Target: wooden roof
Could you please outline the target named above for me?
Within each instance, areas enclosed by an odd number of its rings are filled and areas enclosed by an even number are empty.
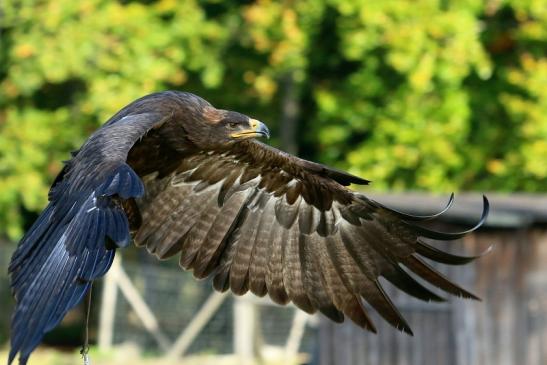
[[[490,213],[485,225],[486,227],[515,228],[524,227],[532,225],[547,225],[547,194],[538,194],[516,193],[512,194],[488,193],[486,195],[490,203]],[[402,192],[400,193],[374,193],[365,195],[389,207],[412,214],[431,214],[442,210],[448,202],[449,194],[443,196],[417,192]],[[478,193],[457,193],[452,207],[438,219],[445,219],[464,224],[472,224],[479,220],[482,210],[482,195]]]

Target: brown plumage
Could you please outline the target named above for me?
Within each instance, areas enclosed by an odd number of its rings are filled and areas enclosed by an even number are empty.
[[[13,291],[18,303],[13,319],[11,361],[19,351],[23,364],[45,332],[57,325],[67,311],[81,300],[91,281],[107,272],[117,247],[124,247],[130,239],[161,259],[178,254],[181,266],[200,278],[213,276],[214,289],[242,294],[250,291],[259,296],[269,295],[276,303],[285,304],[289,301],[308,313],[319,311],[334,321],[342,322],[346,316],[363,328],[376,331],[363,305],[363,299],[392,325],[410,334],[410,327],[384,292],[378,278],[382,276],[408,294],[427,301],[442,301],[439,296],[414,279],[413,274],[450,294],[470,298],[477,297],[447,279],[424,262],[421,257],[448,264],[464,264],[475,258],[451,255],[423,242],[421,237],[443,240],[455,239],[480,226],[488,213],[487,199],[481,220],[472,230],[458,233],[434,232],[415,223],[438,216],[417,217],[394,211],[347,187],[351,184],[364,184],[368,181],[341,171],[295,157],[257,141],[255,137],[268,136],[268,130],[263,124],[242,114],[218,109],[196,95],[171,91],[146,96],[125,107],[89,138],[59,175],[50,192],[50,204],[21,242],[10,264]],[[58,288],[60,295],[41,300],[51,288]]]

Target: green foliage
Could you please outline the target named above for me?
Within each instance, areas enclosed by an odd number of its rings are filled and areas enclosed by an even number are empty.
[[[543,191],[547,190],[547,171],[544,160],[547,155],[547,9],[541,0],[467,1],[424,0],[416,1],[344,1],[340,0],[262,1],[246,4],[235,1],[205,0],[112,1],[100,0],[4,0],[2,9],[0,59],[0,231],[16,239],[22,232],[24,212],[38,212],[46,202],[48,187],[70,150],[78,147],[95,128],[126,103],[144,94],[168,88],[182,89],[198,93],[217,105],[251,114],[278,128],[284,79],[293,78],[300,104],[299,131],[301,155],[344,168],[374,181],[376,189],[421,189],[444,191],[463,189]]]

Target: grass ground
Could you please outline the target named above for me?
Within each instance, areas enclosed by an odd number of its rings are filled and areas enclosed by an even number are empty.
[[[136,346],[128,344],[119,346],[108,352],[100,352],[95,348],[91,348],[89,353],[90,365],[241,365],[241,361],[235,356],[230,354],[224,355],[202,354],[185,357],[179,360],[165,359],[150,355],[142,354]],[[40,347],[31,355],[28,365],[85,365],[79,351],[62,351],[52,348]],[[287,361],[283,357],[274,355],[269,359],[254,363],[257,365],[287,365],[292,363]],[[0,364],[7,359],[8,353],[7,347],[0,349]],[[254,365],[252,362],[246,365]],[[295,361],[293,364],[300,363]]]

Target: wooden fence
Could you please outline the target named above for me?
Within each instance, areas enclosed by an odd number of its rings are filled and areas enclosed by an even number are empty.
[[[544,198],[538,202],[528,202],[529,206],[512,203],[502,208],[503,204],[494,205],[494,218],[489,228],[443,247],[459,253],[476,254],[494,245],[492,251],[472,264],[461,267],[436,266],[450,277],[482,298],[481,302],[452,298],[446,303],[424,303],[397,292],[386,283],[386,287],[414,331],[414,338],[400,333],[384,323],[377,316],[373,316],[378,328],[378,335],[367,333],[349,322],[339,326],[322,319],[319,334],[319,345],[315,363],[322,365],[409,365],[413,364],[456,365],[540,365],[547,364],[547,231],[543,222],[547,208],[547,204],[537,207],[541,203],[546,203]],[[512,211],[518,215],[512,218],[508,215]]]

